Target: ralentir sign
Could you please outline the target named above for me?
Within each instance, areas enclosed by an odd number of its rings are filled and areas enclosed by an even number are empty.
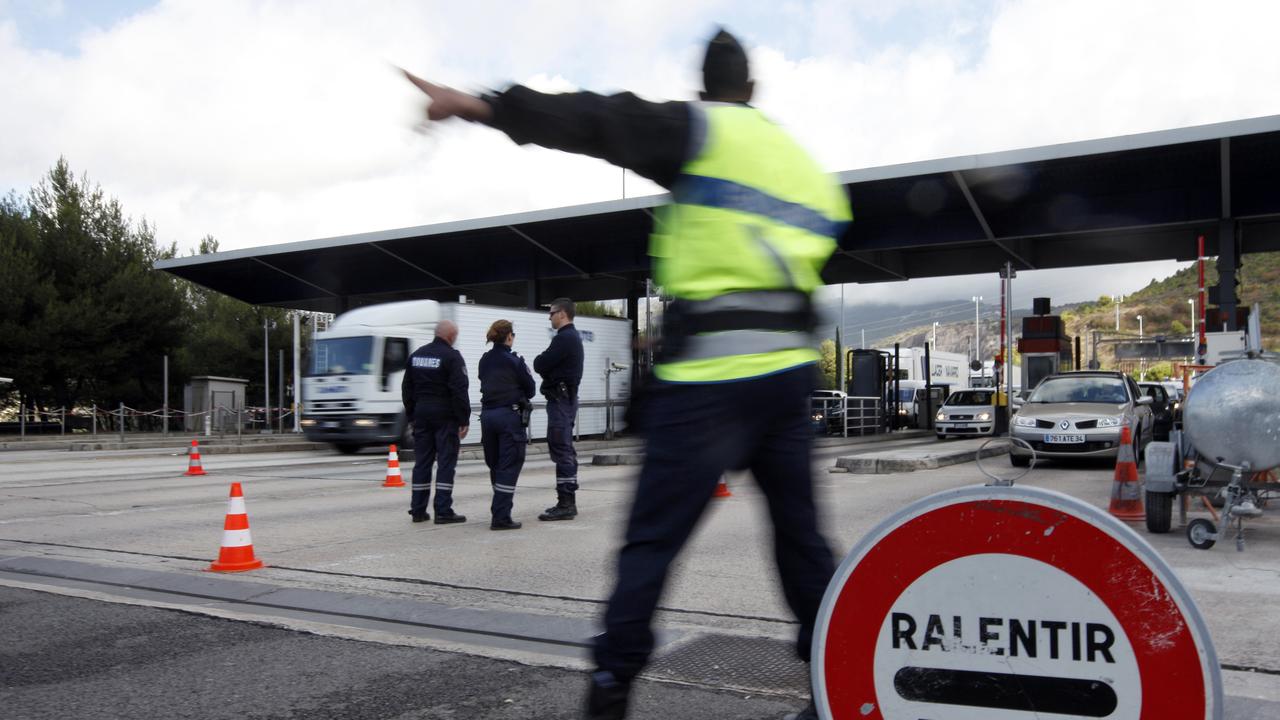
[[[970,487],[924,498],[879,525],[850,552],[830,585],[821,610],[813,649],[814,698],[824,719],[1019,720],[1030,718],[1120,718],[1138,720],[1218,720],[1222,713],[1222,685],[1216,656],[1201,616],[1171,570],[1140,536],[1094,507],[1061,494],[1033,488]]]

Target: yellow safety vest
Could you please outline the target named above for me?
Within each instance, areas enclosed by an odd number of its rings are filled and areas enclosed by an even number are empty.
[[[673,202],[660,209],[650,244],[656,280],[668,296],[693,306],[790,312],[821,284],[820,272],[837,245],[835,241],[852,217],[845,191],[785,132],[749,105],[699,102],[690,106],[696,149],[672,189]],[[655,375],[663,381],[700,383],[747,379],[818,361],[815,337],[803,330],[786,331],[741,329],[692,335],[675,357],[666,358],[655,366]]]

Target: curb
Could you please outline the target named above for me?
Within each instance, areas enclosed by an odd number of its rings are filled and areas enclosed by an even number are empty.
[[[980,450],[963,450],[938,453],[919,458],[909,458],[893,457],[887,454],[879,457],[874,454],[865,456],[843,457],[837,459],[836,467],[853,474],[882,474],[912,472],[922,470],[929,470],[974,461]],[[1007,447],[997,446],[988,446],[980,451],[983,458],[1007,454]]]

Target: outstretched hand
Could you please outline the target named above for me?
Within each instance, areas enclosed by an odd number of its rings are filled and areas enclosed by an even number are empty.
[[[488,121],[492,116],[492,110],[489,104],[480,98],[445,86],[435,84],[416,76],[404,69],[400,69],[404,76],[430,99],[426,111],[427,121],[439,121],[454,117],[470,121]]]

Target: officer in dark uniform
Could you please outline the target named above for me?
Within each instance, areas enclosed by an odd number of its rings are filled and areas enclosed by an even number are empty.
[[[485,337],[494,347],[482,356],[478,368],[481,387],[481,424],[484,458],[489,470],[493,490],[491,530],[511,530],[520,528],[522,524],[511,519],[515,488],[525,459],[527,440],[526,428],[529,402],[536,390],[533,377],[523,359],[511,351],[514,335],[512,323],[506,319],[493,322]]]
[[[412,476],[410,515],[415,523],[428,520],[427,503],[431,489],[433,463],[438,463],[434,504],[436,524],[460,523],[466,520],[465,516],[455,513],[452,507],[452,492],[460,441],[469,432],[470,416],[467,375],[463,356],[453,348],[459,330],[454,322],[443,320],[437,324],[433,341],[415,351],[410,357],[402,383],[402,398],[407,417],[412,418],[415,458]]]
[[[648,102],[628,92],[605,96],[589,92],[546,94],[518,85],[481,98],[405,75],[430,98],[428,120],[456,117],[493,126],[517,141],[598,157],[633,171],[672,191],[671,203],[659,209],[649,247],[655,278],[672,301],[664,315],[663,346],[638,417],[647,438],[647,448],[605,618],[605,632],[595,638],[595,669],[589,681],[586,718],[620,720],[626,715],[632,682],[646,664],[655,642],[651,622],[672,563],[694,530],[724,470],[748,466],[768,501],[774,532],[774,549],[784,596],[798,622],[797,653],[807,662],[819,606],[834,569],[834,558],[818,527],[811,468],[810,392],[814,386],[818,356],[811,294],[822,285],[821,271],[852,218],[847,194],[783,129],[750,104],[754,88],[745,51],[733,36],[721,30],[708,45],[703,66],[703,102]],[[817,720],[818,711],[812,703],[792,718]]]
[[[557,503],[538,516],[540,521],[570,520],[577,516],[576,504],[577,476],[578,463],[573,443],[573,431],[578,405],[578,389],[583,373],[584,352],[581,338],[573,323],[575,316],[575,305],[570,298],[557,298],[550,306],[550,321],[556,333],[547,349],[534,359],[534,368],[543,378],[541,391],[547,400],[547,433],[549,454],[555,464]]]

